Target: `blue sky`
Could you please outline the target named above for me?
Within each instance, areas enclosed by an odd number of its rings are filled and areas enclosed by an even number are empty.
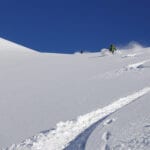
[[[149,8],[150,4],[150,0],[1,0],[0,7],[0,36],[4,38],[34,49],[45,52],[71,53],[75,51],[81,50],[97,51],[104,47],[106,48],[112,43],[119,45],[125,45],[131,41],[136,41],[146,46],[150,46],[150,10]]]

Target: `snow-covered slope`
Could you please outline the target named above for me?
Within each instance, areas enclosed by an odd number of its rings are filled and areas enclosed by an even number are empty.
[[[140,46],[135,46],[127,50],[120,50],[114,55],[110,54],[107,50],[102,50],[101,52],[80,54],[76,53],[71,55],[57,54],[39,53],[0,38],[0,90],[0,148],[4,147],[10,150],[59,150],[63,149],[68,150],[90,150],[129,149],[150,149],[150,112],[149,108],[150,88],[150,48],[144,48]]]

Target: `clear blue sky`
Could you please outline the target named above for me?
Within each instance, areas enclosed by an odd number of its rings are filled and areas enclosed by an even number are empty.
[[[84,49],[82,50],[96,51],[102,48],[107,47],[112,43],[119,45],[124,45],[133,40],[145,45],[150,46],[150,0],[1,0],[0,5],[0,36],[7,39],[18,43],[28,47],[42,51],[64,53],[70,53],[79,50]]]

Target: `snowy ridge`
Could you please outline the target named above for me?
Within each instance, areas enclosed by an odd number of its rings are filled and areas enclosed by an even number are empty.
[[[35,54],[35,52],[38,53],[38,52],[29,48],[24,47],[23,45],[17,44],[13,42],[12,42],[0,37],[0,51],[7,51],[12,52],[16,51],[17,52],[32,53],[34,52]]]
[[[16,145],[13,145],[9,148],[6,150],[62,150],[69,146],[69,143],[74,140],[77,136],[83,132],[92,125],[99,121],[101,119],[112,113],[113,113],[119,109],[143,96],[149,92],[150,92],[150,87],[146,87],[132,94],[122,98],[105,107],[92,112],[82,116],[79,116],[76,121],[73,121],[61,122],[57,124],[56,129],[41,133],[31,138],[24,141],[20,144]]]

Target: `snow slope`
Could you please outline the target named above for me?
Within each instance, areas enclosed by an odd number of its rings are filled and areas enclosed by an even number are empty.
[[[150,120],[149,116],[150,112],[149,108],[150,84],[150,48],[144,48],[137,45],[127,50],[120,49],[115,55],[110,54],[105,48],[102,52],[80,54],[76,53],[71,55],[40,53],[0,38],[0,68],[1,72],[0,77],[0,118],[1,122],[0,127],[0,148],[4,147],[8,150],[59,150],[63,149],[68,150],[84,150],[99,149],[103,150],[116,149],[150,149]]]
[[[47,150],[58,150],[65,149],[68,145],[69,149],[80,149],[80,141],[77,145],[73,143],[73,147],[72,144],[70,147],[69,142],[70,142],[76,138],[79,135],[91,126],[100,121],[107,116],[126,105],[132,102],[142,96],[150,92],[150,87],[147,87],[133,94],[126,97],[122,98],[107,106],[101,109],[99,109],[95,111],[82,116],[79,116],[77,120],[78,121],[73,121],[61,122],[58,124],[56,129],[49,131],[45,134],[45,132],[42,133],[30,139],[25,140],[25,141],[18,145],[11,145],[13,146],[9,149],[25,149],[27,148],[35,150],[39,149],[42,150],[42,149]]]

